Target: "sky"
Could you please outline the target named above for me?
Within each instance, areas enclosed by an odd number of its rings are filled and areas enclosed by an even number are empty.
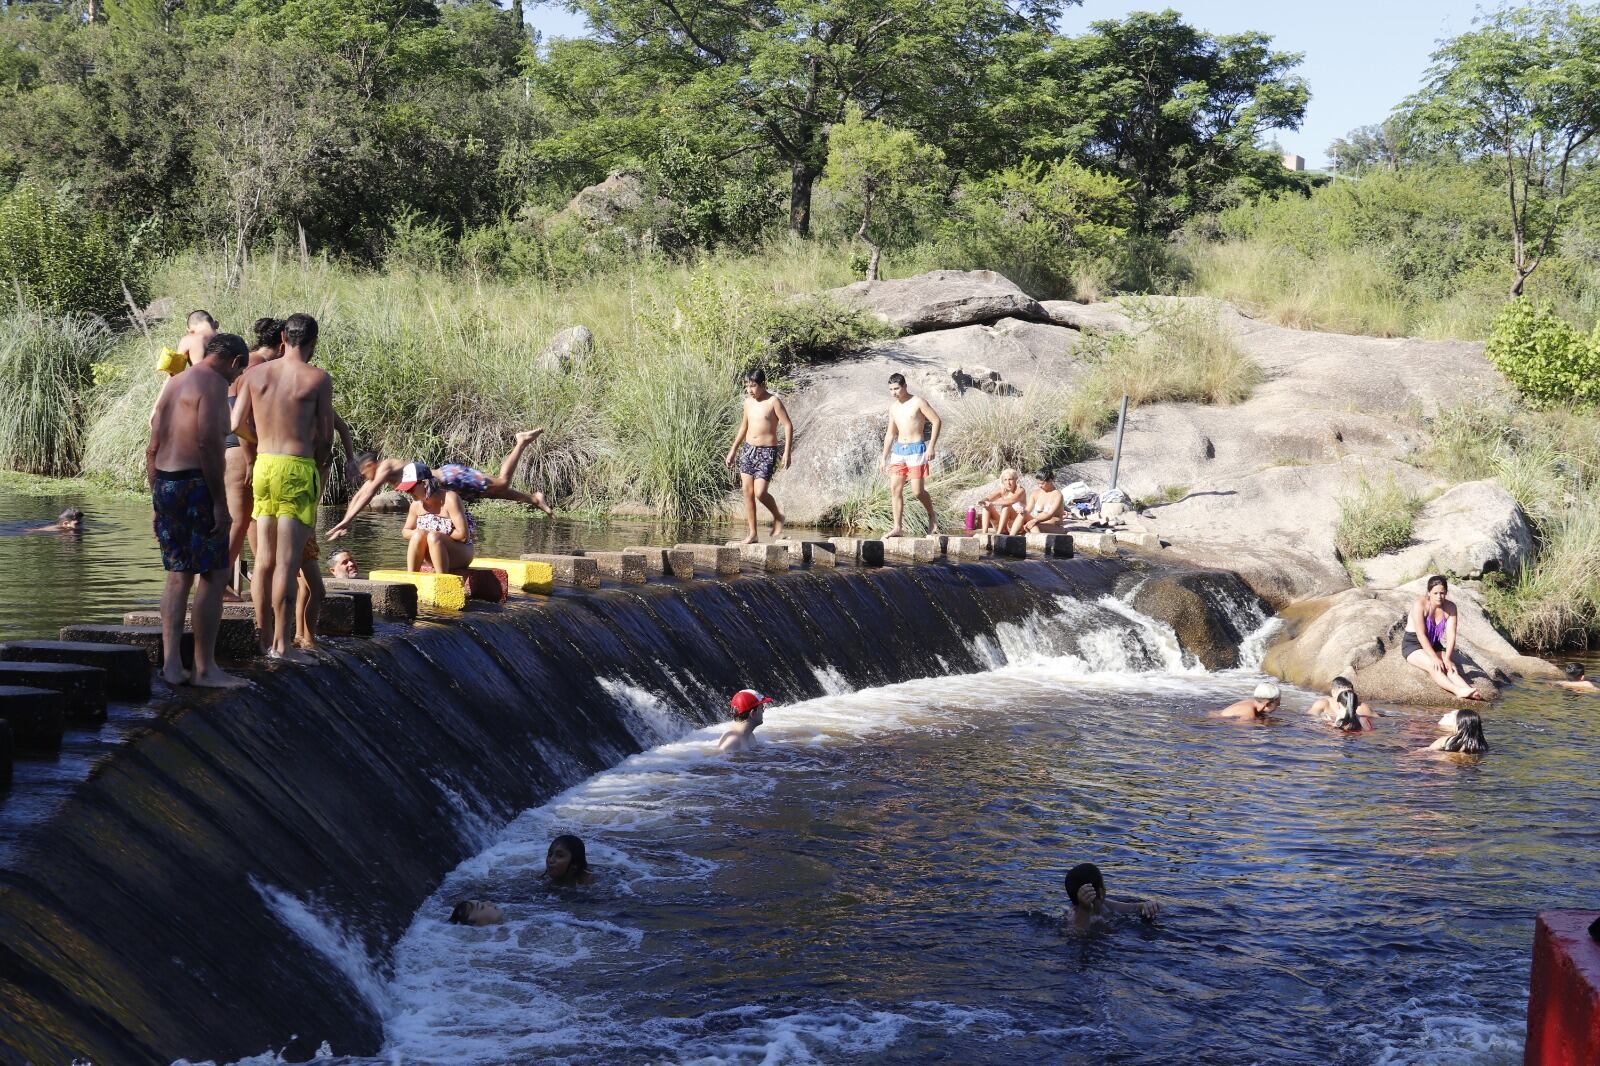
[[[1069,8],[1060,27],[1066,34],[1082,33],[1093,20],[1124,17],[1129,11],[1176,8],[1190,23],[1217,35],[1255,29],[1272,35],[1276,49],[1304,53],[1299,73],[1308,81],[1312,98],[1300,130],[1278,131],[1276,138],[1286,151],[1303,156],[1312,169],[1325,165],[1327,146],[1356,127],[1382,121],[1395,105],[1417,88],[1437,41],[1469,30],[1478,4],[1470,0],[1178,0],[1168,3],[1085,0],[1081,7]],[[558,6],[530,6],[530,20],[544,36],[575,36],[584,32],[585,22]]]

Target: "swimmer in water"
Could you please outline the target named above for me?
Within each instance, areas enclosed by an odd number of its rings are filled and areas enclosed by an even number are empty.
[[[29,533],[81,533],[83,529],[84,512],[76,507],[67,507],[59,516],[56,522],[26,530]]]
[[[1468,707],[1447,713],[1440,721],[1440,727],[1452,730],[1451,735],[1441,737],[1434,741],[1427,750],[1477,755],[1487,753],[1489,749],[1482,727],[1482,718],[1478,711]]]
[[[1318,698],[1308,709],[1308,713],[1315,715],[1327,715],[1337,710],[1339,694],[1347,690],[1353,693],[1356,691],[1351,681],[1341,675],[1330,681],[1329,696]],[[1357,709],[1359,714],[1365,717],[1376,717],[1375,713],[1370,706],[1360,699],[1357,694]]]
[[[1264,681],[1256,686],[1252,698],[1239,701],[1211,714],[1209,717],[1236,720],[1263,720],[1278,710],[1281,703],[1281,693],[1279,688],[1274,682]]]
[[[1320,717],[1342,732],[1361,732],[1375,728],[1370,715],[1362,715],[1359,698],[1353,688],[1347,688],[1338,692],[1331,709],[1323,713]]]
[[[764,706],[773,702],[771,698],[749,689],[739,690],[729,701],[735,713],[735,722],[718,742],[718,751],[724,753],[743,750],[753,746],[753,733],[764,721]]]
[[[505,920],[502,908],[492,902],[479,900],[462,900],[455,905],[448,919],[450,924],[481,926],[499,924]]]
[[[1077,932],[1088,932],[1097,925],[1108,925],[1112,914],[1135,914],[1145,921],[1153,920],[1159,914],[1159,905],[1149,901],[1113,901],[1107,897],[1102,873],[1094,863],[1081,863],[1066,873],[1064,882],[1072,907],[1070,915],[1073,929]]]
[[[598,879],[589,866],[583,841],[575,835],[563,834],[554,839],[547,850],[546,867],[540,879],[552,886],[563,887],[592,884]]]
[[[1600,687],[1586,677],[1585,667],[1580,662],[1568,662],[1563,668],[1565,680],[1554,682],[1557,686],[1573,691],[1592,694],[1600,691]],[[43,527],[48,529],[53,527]]]
[[[352,554],[348,549],[340,548],[331,553],[329,560],[329,574],[336,579],[356,579],[360,576],[357,566]]]

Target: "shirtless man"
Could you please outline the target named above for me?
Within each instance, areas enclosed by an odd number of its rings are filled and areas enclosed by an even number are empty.
[[[542,492],[524,493],[510,487],[513,475],[526,449],[545,431],[539,428],[516,433],[514,446],[502,464],[499,473],[494,477],[466,465],[453,463],[430,469],[433,478],[461,496],[463,503],[470,504],[482,498],[509,499],[552,515],[553,511]],[[355,457],[356,468],[366,481],[354,495],[343,518],[325,533],[325,539],[331,541],[343,536],[358,515],[385,486],[398,486],[410,460],[381,459],[372,452],[360,452]]]
[[[233,414],[233,431],[257,451],[252,468],[253,516],[257,524],[257,568],[251,585],[257,625],[264,639],[271,632],[270,657],[300,662],[315,661],[309,653],[291,646],[295,621],[295,597],[305,546],[314,529],[323,480],[318,469],[330,461],[334,434],[331,376],[310,364],[317,342],[318,326],[314,317],[297,313],[286,320],[283,332],[284,356],[253,368],[239,394]]]
[[[737,454],[749,534],[744,543],[751,544],[759,542],[756,504],[758,500],[773,516],[772,534],[775,539],[783,534],[784,518],[768,487],[776,469],[789,469],[794,430],[781,398],[767,391],[765,372],[757,367],[746,374],[742,417],[735,437],[725,458],[725,466],[732,468]],[[777,432],[780,424],[785,432],[781,461],[779,460]]]
[[[1212,713],[1209,717],[1226,719],[1254,721],[1264,719],[1279,709],[1281,702],[1281,691],[1277,685],[1269,681],[1264,681],[1256,686],[1252,698],[1238,701],[1221,710]]]
[[[198,366],[203,359],[205,344],[217,333],[218,324],[206,310],[201,309],[190,312],[187,319],[187,332],[180,340],[177,348],[178,352],[186,357],[188,366]]]
[[[161,603],[163,658],[162,676],[169,683],[225,688],[247,683],[219,669],[214,658],[223,594],[229,576],[228,549],[229,516],[224,485],[223,439],[228,429],[227,396],[229,382],[242,373],[248,353],[243,339],[230,334],[213,334],[191,371],[171,376],[164,385],[151,417],[151,436],[147,451],[147,481],[152,492],[154,533],[159,541],[167,577]],[[189,598],[198,574],[192,614],[194,671],[192,677],[182,664],[182,638]]]
[[[52,523],[24,530],[27,533],[83,533],[84,512],[76,507],[69,507],[62,511],[57,520]]]
[[[1065,509],[1064,494],[1054,483],[1053,472],[1043,468],[1035,475],[1038,483],[1029,500],[1026,520],[1022,524],[1021,533],[1048,532],[1059,532],[1065,528],[1062,519]]]
[[[1578,662],[1568,662],[1563,668],[1564,680],[1553,683],[1570,691],[1592,694],[1600,691],[1600,687],[1587,678],[1584,665]]]
[[[729,701],[735,713],[735,723],[719,740],[718,753],[727,753],[743,750],[753,746],[753,733],[763,722],[764,706],[773,702],[771,698],[749,689],[739,690]]]
[[[895,373],[889,377],[889,389],[892,400],[889,423],[882,450],[881,467],[891,478],[891,502],[894,528],[885,536],[902,537],[905,484],[909,481],[916,497],[927,512],[929,536],[937,534],[937,522],[931,498],[923,485],[934,460],[941,424],[939,416],[925,400],[910,394],[903,374]]]

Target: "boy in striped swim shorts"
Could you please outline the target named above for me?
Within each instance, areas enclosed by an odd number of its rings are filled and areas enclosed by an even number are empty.
[[[910,393],[903,374],[895,373],[889,377],[889,391],[892,399],[888,429],[885,436],[881,463],[883,471],[889,476],[893,526],[887,537],[902,537],[905,486],[909,482],[916,497],[926,511],[929,536],[937,534],[937,522],[931,498],[924,485],[934,459],[942,420],[927,401]]]

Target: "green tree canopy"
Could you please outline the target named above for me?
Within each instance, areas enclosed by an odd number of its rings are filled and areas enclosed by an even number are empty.
[[[943,175],[943,153],[936,147],[926,145],[911,131],[894,129],[883,121],[864,118],[859,109],[851,108],[843,121],[831,127],[824,183],[860,220],[855,236],[872,249],[866,272],[866,280],[878,280],[882,247],[889,235],[904,227],[907,216],[915,212],[918,205],[936,200]]]

